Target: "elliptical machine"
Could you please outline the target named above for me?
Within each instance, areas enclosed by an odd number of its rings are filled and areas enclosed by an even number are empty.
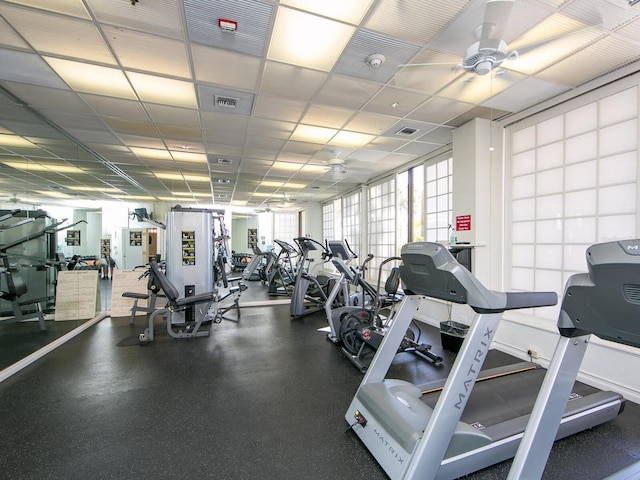
[[[327,261],[331,255],[326,246],[319,242],[307,237],[297,237],[294,240],[298,246],[301,256],[296,273],[296,278],[290,306],[290,312],[291,316],[296,318],[315,313],[323,309],[327,300],[329,292],[333,285],[333,280],[328,276],[317,276],[311,275],[309,266],[313,259],[309,258],[309,252],[314,251],[321,250],[321,258],[323,262]]]
[[[364,279],[362,274],[366,269],[366,265],[374,256],[370,254],[360,267],[361,272],[348,265],[344,259],[358,258],[346,242],[332,241],[328,243],[332,256],[331,261],[340,274],[339,280],[329,296],[328,301],[340,293],[353,301],[357,299],[358,305],[350,305],[335,309],[325,308],[330,326],[329,340],[342,345],[341,350],[350,361],[363,373],[368,369],[368,359],[379,347],[395,316],[395,305],[399,303],[403,296],[399,294],[400,278],[398,266],[393,268],[385,284],[384,295],[380,289],[382,273],[386,264],[393,261],[400,261],[401,257],[389,257],[379,265],[377,287],[373,286]],[[436,365],[440,365],[443,359],[431,351],[432,345],[420,343],[420,328],[413,322],[405,334],[403,341],[398,348],[397,353],[411,352]],[[361,293],[354,296],[349,296],[349,285],[354,285],[361,289]],[[382,315],[381,310],[386,307],[390,308],[388,315]],[[366,303],[369,298],[370,304]]]

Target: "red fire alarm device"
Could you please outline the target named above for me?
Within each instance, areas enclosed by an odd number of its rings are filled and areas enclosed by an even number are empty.
[[[219,28],[224,31],[233,32],[237,30],[237,22],[230,20],[219,18],[218,23],[219,21]]]

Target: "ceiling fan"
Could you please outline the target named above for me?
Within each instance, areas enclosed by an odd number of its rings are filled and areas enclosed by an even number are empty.
[[[345,159],[339,157],[339,152],[333,152],[334,157],[326,161],[326,163],[329,167],[329,173],[335,178],[339,178],[344,174],[348,173],[349,169],[345,162]]]
[[[603,34],[601,6],[593,6],[591,26],[577,20],[559,19],[553,16],[547,18],[546,28],[553,32],[550,36],[543,34],[545,28],[528,30],[520,37],[509,42],[516,47],[507,46],[506,30],[512,21],[511,17],[515,7],[515,0],[487,0],[472,3],[470,8],[458,17],[446,31],[433,41],[429,55],[435,62],[398,65],[401,69],[394,78],[394,83],[402,87],[421,89],[423,85],[441,85],[435,89],[445,88],[448,96],[472,103],[481,103],[479,99],[487,95],[462,95],[463,89],[473,83],[477,87],[490,85],[490,97],[507,88],[531,73],[525,63],[548,62],[562,57],[566,52],[595,41]],[[453,41],[465,51],[459,61],[448,61],[451,56],[446,45]],[[460,42],[463,38],[467,39],[466,48]],[[443,58],[443,62],[438,62],[438,57]]]
[[[431,66],[454,65],[453,70],[461,70],[478,75],[485,75],[509,60],[516,59],[519,53],[515,50],[509,51],[503,35],[514,5],[515,0],[488,0],[486,4],[482,22],[475,29],[473,33],[476,41],[467,48],[461,62],[426,63],[418,64],[402,64],[397,67],[420,67]]]
[[[2,201],[14,204],[18,204],[31,205],[36,206],[41,204],[37,202],[32,202],[19,198],[16,193],[13,194],[0,197],[0,202],[3,202]]]

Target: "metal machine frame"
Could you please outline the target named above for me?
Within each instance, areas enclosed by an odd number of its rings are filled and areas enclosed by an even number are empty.
[[[640,347],[640,330],[638,320],[640,316],[640,239],[595,244],[587,249],[588,273],[575,274],[568,279],[565,289],[560,316],[557,324],[560,336],[547,373],[519,448],[511,467],[508,479],[512,480],[541,478],[573,384],[578,374],[591,335],[629,346]],[[628,479],[640,477],[640,464],[634,464],[610,478]]]
[[[509,458],[515,454],[524,426],[519,426],[522,416],[501,422],[486,429],[460,421],[486,357],[503,312],[507,310],[555,305],[557,301],[556,292],[497,292],[488,290],[467,270],[459,264],[443,245],[427,242],[405,244],[401,253],[403,264],[400,268],[406,295],[394,320],[363,379],[345,415],[345,419],[386,472],[392,479],[415,479],[456,478]],[[433,409],[422,401],[422,390],[412,383],[400,380],[384,379],[414,314],[425,297],[469,305],[475,312],[475,316],[449,375]],[[570,402],[556,439],[613,419],[621,411],[624,401],[620,395],[610,392],[598,392]]]

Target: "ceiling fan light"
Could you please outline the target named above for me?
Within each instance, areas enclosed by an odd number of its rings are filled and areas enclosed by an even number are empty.
[[[476,74],[481,75],[485,75],[489,73],[493,68],[493,62],[489,61],[490,60],[486,60],[480,62],[476,65],[474,70]]]

